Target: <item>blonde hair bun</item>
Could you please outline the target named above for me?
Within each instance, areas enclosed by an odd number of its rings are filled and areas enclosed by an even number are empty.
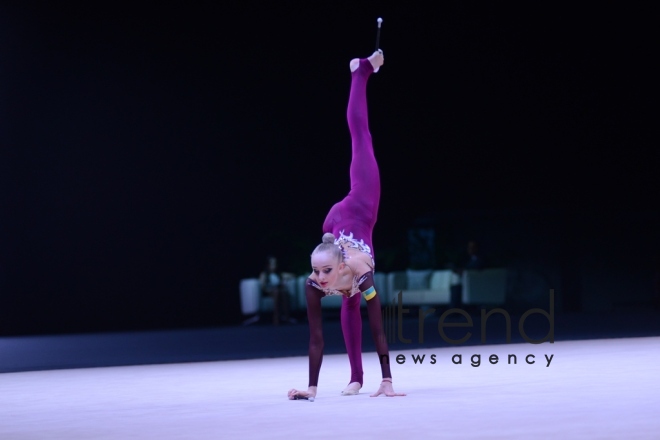
[[[322,243],[330,243],[334,244],[336,237],[331,233],[325,233],[322,238]]]
[[[322,238],[322,243],[317,246],[313,252],[312,255],[322,252],[330,252],[330,254],[337,258],[338,261],[343,261],[344,257],[343,251],[339,246],[335,244],[335,238],[334,234],[330,233],[325,233]]]

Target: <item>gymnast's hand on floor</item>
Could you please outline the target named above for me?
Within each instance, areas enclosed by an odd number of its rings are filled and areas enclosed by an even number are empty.
[[[310,386],[307,391],[303,391],[295,389],[293,389],[289,390],[288,394],[288,398],[291,400],[295,400],[303,398],[315,398],[317,390],[317,387],[313,386]]]
[[[404,393],[398,393],[394,392],[391,380],[386,380],[384,379],[381,383],[379,388],[377,392],[371,395],[371,397],[376,397],[382,394],[388,397],[403,396],[407,395]]]

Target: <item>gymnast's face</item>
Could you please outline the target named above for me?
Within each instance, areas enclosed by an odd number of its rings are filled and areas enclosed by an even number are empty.
[[[339,273],[342,268],[343,263],[338,260],[336,256],[331,253],[332,252],[317,252],[311,255],[311,263],[313,271],[317,278],[318,283],[320,284],[322,288],[334,289],[339,278]]]

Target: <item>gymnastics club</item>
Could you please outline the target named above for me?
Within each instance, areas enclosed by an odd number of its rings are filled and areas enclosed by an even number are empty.
[[[379,49],[379,43],[380,37],[381,25],[383,21],[383,19],[379,17],[377,20],[378,25],[377,29],[376,48],[375,50],[378,51]]]

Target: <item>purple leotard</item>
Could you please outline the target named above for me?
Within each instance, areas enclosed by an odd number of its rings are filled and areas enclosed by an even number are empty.
[[[361,59],[358,68],[352,74],[351,88],[347,112],[347,118],[352,140],[352,159],[350,169],[351,188],[349,194],[341,201],[331,208],[323,224],[323,232],[331,232],[338,238],[342,235],[353,236],[355,241],[360,243],[359,249],[373,256],[372,231],[376,222],[380,193],[380,184],[378,167],[375,159],[371,137],[368,126],[368,119],[366,89],[368,80],[374,69],[368,59]],[[351,382],[363,383],[363,376],[361,352],[362,328],[360,309],[361,294],[343,298],[341,313],[342,329],[351,367]],[[307,310],[310,329],[309,362],[309,386],[317,386],[323,354],[321,299],[324,295],[310,279],[306,285]],[[388,347],[382,326],[381,307],[379,295],[372,293],[367,301],[367,307],[371,332],[375,343],[381,366],[382,378],[391,377]],[[359,290],[365,292],[374,287],[373,272],[369,272],[365,276],[360,278]]]

